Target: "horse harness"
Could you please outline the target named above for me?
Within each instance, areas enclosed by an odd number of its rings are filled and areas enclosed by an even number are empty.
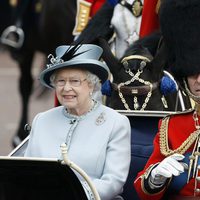
[[[150,59],[144,56],[138,55],[130,55],[132,56],[128,56],[122,59],[122,63],[125,68],[125,72],[129,74],[132,78],[129,80],[125,82],[122,82],[118,84],[114,83],[112,83],[112,88],[116,91],[118,91],[119,96],[124,106],[127,110],[131,110],[124,97],[124,95],[133,95],[134,97],[134,108],[135,110],[139,110],[139,107],[138,100],[137,96],[142,95],[147,95],[142,105],[140,110],[144,110],[146,107],[149,101],[153,91],[159,86],[158,82],[151,83],[150,81],[146,81],[139,77],[143,72],[144,67],[145,67],[147,62],[150,62]],[[132,59],[138,59],[142,60],[140,64],[140,68],[138,69],[136,74],[133,74],[129,67],[128,69],[128,63],[127,61]],[[126,86],[134,82],[135,81],[137,81],[143,84],[145,84],[141,86]]]
[[[121,86],[120,89],[122,93],[123,94],[129,96],[134,95],[138,95],[138,96],[147,94],[150,90],[150,87],[147,85],[143,85],[141,86]],[[116,83],[112,83],[112,88],[116,91],[118,91],[118,85]],[[154,91],[158,86],[158,82],[156,82],[152,84],[153,88],[152,86],[152,91]]]

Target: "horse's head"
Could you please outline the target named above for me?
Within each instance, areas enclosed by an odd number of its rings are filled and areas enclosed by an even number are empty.
[[[160,79],[162,75],[162,66],[158,69],[153,63],[154,56],[155,56],[159,41],[160,38],[157,37],[157,35],[153,35],[150,37],[141,39],[137,41],[131,46],[127,50],[121,60],[121,72],[119,76],[114,78],[118,83],[118,93],[121,100],[123,104],[126,109],[140,110],[149,109],[159,110],[162,108],[157,104],[153,105],[151,100],[155,94],[158,98],[159,90],[159,85]],[[149,48],[155,46],[151,49]]]
[[[153,34],[137,41],[131,46],[127,49],[123,57],[119,60],[115,58],[108,57],[108,52],[106,52],[104,58],[108,65],[112,74],[113,78],[111,85],[112,90],[112,94],[108,104],[115,109],[140,110],[168,110],[166,101],[163,94],[160,89],[161,78],[163,77],[163,69],[166,64],[164,49],[162,44],[160,48],[160,40],[161,36],[158,32],[157,34]]]
[[[128,74],[131,76],[135,76],[135,74],[139,74],[137,76],[141,77],[141,75],[143,79],[152,80],[153,82],[153,77],[152,75],[153,69],[150,64],[153,59],[153,55],[152,54],[148,48],[136,42],[135,44],[129,47],[126,51],[124,55],[120,60],[120,64],[121,66],[120,68],[123,74]],[[119,80],[119,81],[123,81],[125,79],[121,77],[121,75],[120,73]],[[137,86],[138,84],[141,85],[139,83],[135,83]],[[117,79],[117,75],[115,78]]]

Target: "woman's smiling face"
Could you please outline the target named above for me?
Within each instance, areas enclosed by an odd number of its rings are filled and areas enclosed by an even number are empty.
[[[76,115],[81,115],[88,111],[90,107],[91,103],[91,96],[90,94],[93,90],[93,86],[88,82],[87,77],[86,71],[80,69],[72,68],[66,68],[60,70],[56,72],[54,84],[55,84],[55,88],[57,97],[61,105],[65,106],[67,109],[69,113]]]

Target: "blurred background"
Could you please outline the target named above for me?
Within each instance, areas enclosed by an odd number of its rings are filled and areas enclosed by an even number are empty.
[[[1,90],[0,99],[0,156],[9,154],[13,148],[12,145],[12,138],[16,132],[18,126],[21,109],[20,97],[18,87],[19,72],[18,65],[10,56],[10,54],[6,51],[4,52],[0,52],[0,92]],[[30,125],[33,119],[33,118],[37,113],[48,109],[54,106],[54,95],[53,91],[48,90],[44,90],[41,86],[38,80],[38,76],[43,66],[44,58],[43,54],[36,53],[34,59],[32,70],[34,78],[34,87],[29,106],[30,107],[29,118]]]
[[[125,7],[126,12],[122,12],[123,16],[119,18],[121,10],[117,8],[121,5],[118,0],[113,1],[99,0],[94,1],[88,0],[61,0],[57,1],[53,0],[1,0],[0,5],[0,97],[0,155],[7,155],[13,149],[13,145],[16,146],[21,142],[17,142],[12,138],[15,136],[22,140],[27,134],[24,133],[24,125],[27,123],[31,124],[34,116],[39,112],[49,109],[57,105],[55,98],[54,92],[47,89],[42,88],[38,80],[39,73],[44,69],[47,55],[54,54],[56,47],[65,44],[69,44],[78,38],[77,42],[84,41],[86,43],[92,43],[100,36],[107,40],[113,42],[112,46],[115,55],[122,55],[128,46],[140,37],[143,37],[158,29],[157,5],[159,5],[159,0],[152,0],[146,1],[145,6],[143,0],[131,0],[133,4],[137,3],[137,13],[131,11]],[[143,24],[140,29],[142,14],[144,12]],[[87,27],[87,23],[91,20],[92,25]],[[2,51],[1,46],[7,48],[7,51]],[[117,42],[121,47],[117,49]],[[32,91],[32,78],[34,79]],[[96,16],[97,10],[101,11]],[[29,100],[30,90],[32,95]],[[122,40],[118,43],[117,39]],[[12,52],[12,58],[9,53]],[[23,100],[24,106],[21,105]],[[112,39],[114,35],[116,38]]]
[[[27,123],[31,124],[34,116],[39,112],[49,109],[55,106],[54,97],[55,97],[54,92],[41,86],[38,80],[39,75],[46,65],[46,58],[50,53],[54,54],[55,48],[62,44],[70,44],[73,40],[72,29],[74,29],[76,9],[76,1],[72,0],[59,0],[58,2],[53,0],[44,1],[40,0],[1,0],[0,3],[0,94],[0,155],[7,155],[11,151],[13,147],[19,145],[20,143],[28,134],[24,132],[24,125]]]

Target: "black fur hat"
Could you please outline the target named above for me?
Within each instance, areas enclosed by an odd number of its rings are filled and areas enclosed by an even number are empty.
[[[159,13],[160,17],[160,25],[163,38],[168,50],[169,60],[168,59],[172,71],[177,79],[181,79],[188,76],[200,73],[200,0],[162,0],[160,9]]]

